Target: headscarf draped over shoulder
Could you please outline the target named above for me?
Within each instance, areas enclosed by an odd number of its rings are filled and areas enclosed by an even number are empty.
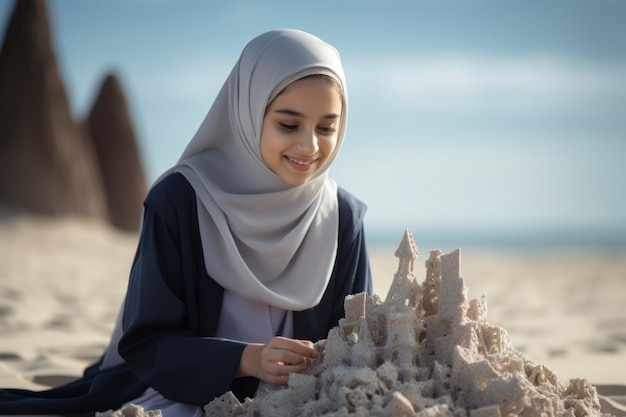
[[[250,300],[289,310],[300,311],[318,304],[326,288],[334,266],[337,246],[338,218],[337,185],[328,175],[328,169],[341,145],[345,132],[347,113],[347,94],[343,69],[336,49],[313,35],[297,30],[278,30],[265,33],[252,40],[245,48],[201,125],[175,166],[164,175],[173,172],[181,172],[193,187],[197,197],[199,225],[207,274],[224,288]],[[260,135],[267,104],[292,82],[312,74],[324,74],[335,79],[342,88],[344,100],[338,134],[338,146],[323,168],[307,183],[297,186],[289,185],[267,167],[260,154]]]

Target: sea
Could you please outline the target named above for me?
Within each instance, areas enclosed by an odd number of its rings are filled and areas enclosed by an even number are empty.
[[[432,249],[439,249],[446,253],[458,248],[478,252],[534,254],[540,253],[553,254],[565,253],[610,254],[622,255],[626,253],[626,231],[618,228],[611,230],[578,230],[574,229],[558,230],[541,230],[533,229],[512,231],[508,230],[475,231],[461,230],[422,230],[418,228],[408,228],[412,234],[418,250],[422,253],[427,253]],[[388,228],[374,227],[366,230],[366,242],[369,249],[377,250],[394,251],[399,245],[407,228]]]

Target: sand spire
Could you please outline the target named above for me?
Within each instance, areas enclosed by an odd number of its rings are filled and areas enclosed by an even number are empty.
[[[142,204],[147,188],[145,176],[141,161],[135,133],[132,124],[126,100],[119,81],[115,75],[109,74],[104,80],[87,120],[87,126],[95,147],[104,183],[110,221],[113,225],[126,230],[138,230],[143,206]]]
[[[45,0],[21,0],[16,2],[5,34],[0,52],[0,149],[0,202],[19,208],[54,215],[77,214],[92,217],[104,217],[106,213],[103,188],[93,147],[90,142],[85,140],[80,129],[73,120],[53,48]]]

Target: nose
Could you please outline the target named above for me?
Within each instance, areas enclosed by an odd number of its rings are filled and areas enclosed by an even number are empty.
[[[319,149],[318,138],[314,130],[306,130],[298,139],[297,145],[299,150],[306,154],[311,155],[317,153]]]

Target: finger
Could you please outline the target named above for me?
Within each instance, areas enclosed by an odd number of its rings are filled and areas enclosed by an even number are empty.
[[[303,364],[299,365],[289,365],[278,363],[267,363],[264,367],[264,377],[263,379],[269,382],[269,380],[284,379],[286,384],[286,380],[291,373],[301,373],[306,369],[306,365]]]
[[[287,375],[294,372],[298,373],[301,372],[307,368],[306,362],[299,364],[281,363],[283,362],[275,362],[272,366],[268,366],[269,373],[276,375]]]
[[[281,351],[277,351],[277,361],[282,363],[284,365],[304,365],[308,358],[302,355],[289,351],[283,350],[279,350]]]
[[[266,346],[262,353],[262,360],[264,361],[283,364],[287,363],[294,364],[303,362],[302,355],[297,354],[289,350],[283,348],[279,348],[271,346]]]
[[[318,357],[319,355],[312,342],[304,340],[300,340],[290,339],[282,337],[275,337],[270,341],[271,345],[275,348],[289,351],[300,355],[304,357],[314,359]]]

